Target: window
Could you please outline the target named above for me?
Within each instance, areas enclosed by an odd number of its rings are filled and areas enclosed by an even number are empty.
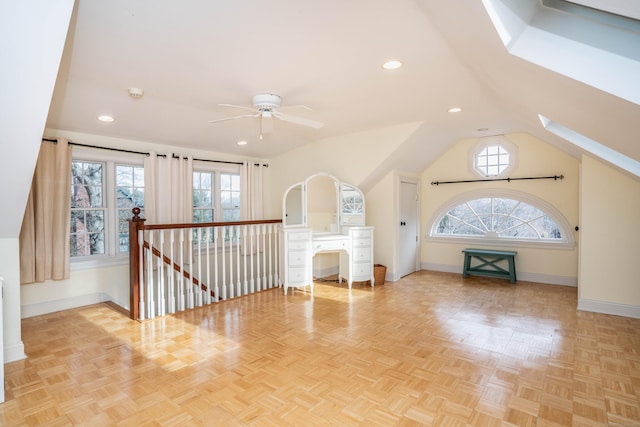
[[[193,213],[194,223],[236,221],[240,221],[240,175],[218,171],[193,171]]]
[[[559,212],[549,205],[542,201],[527,195],[513,193],[475,198],[470,197],[453,203],[443,210],[432,224],[431,237],[447,239],[480,240],[495,243],[503,241],[511,245],[515,242],[522,243],[529,243],[572,244],[573,240],[569,225]]]
[[[87,266],[98,260],[101,266],[106,263],[120,263],[127,252],[129,243],[128,221],[132,216],[131,210],[135,207],[139,207],[144,215],[144,169],[138,156],[107,153],[74,148],[72,166],[70,243],[70,255],[73,262],[88,262]]]
[[[116,165],[116,184],[115,188],[116,198],[116,204],[118,223],[118,252],[127,254],[129,245],[129,225],[128,221],[132,216],[132,209],[135,207],[141,208],[141,212],[140,216],[144,217],[144,168],[140,166],[124,165]]]
[[[223,212],[222,221],[240,221],[240,176],[236,174],[229,174],[223,173],[220,174],[221,184],[221,205]]]
[[[492,176],[497,176],[504,172],[509,165],[509,154],[507,150],[500,145],[490,145],[483,148],[475,157],[475,167],[482,175],[487,177]]]
[[[199,223],[214,222],[214,200],[213,185],[215,177],[213,172],[203,172],[195,171],[193,174],[193,223]]]
[[[104,200],[104,164],[95,162],[72,161],[71,197],[70,252],[70,257],[78,257],[105,254],[105,226],[106,210]]]
[[[474,172],[484,178],[500,176],[513,169],[515,164],[517,147],[513,144],[505,137],[500,134],[495,136],[481,138],[478,143],[471,151],[471,167]]]

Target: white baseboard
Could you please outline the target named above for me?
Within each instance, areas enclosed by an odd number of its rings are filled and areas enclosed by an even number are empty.
[[[4,363],[8,363],[21,360],[28,358],[27,357],[24,351],[24,345],[21,340],[19,343],[11,345],[5,346],[3,355],[4,357]]]
[[[313,272],[313,276],[317,278],[325,278],[330,276],[337,275],[339,272],[339,267],[337,266],[334,266],[330,267],[314,269]]]
[[[110,301],[114,300],[109,295],[102,293],[94,293],[92,294],[82,295],[63,299],[28,305],[23,305],[21,308],[21,318],[27,318],[69,309]]]
[[[610,302],[599,301],[584,299],[578,299],[578,310],[594,312],[621,316],[633,318],[640,318],[640,306],[629,305]]]
[[[517,272],[517,280],[539,283],[577,287],[578,284],[577,277],[559,276],[537,273]],[[431,263],[422,263],[420,268],[426,270],[462,274],[462,266],[458,265],[450,265]]]

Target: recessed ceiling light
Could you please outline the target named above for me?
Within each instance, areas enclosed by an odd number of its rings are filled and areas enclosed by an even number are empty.
[[[460,107],[452,107],[447,110],[450,113],[457,113],[462,111],[462,108]]]
[[[109,115],[101,115],[96,118],[100,121],[106,123],[110,123],[115,121],[115,118]]]
[[[387,70],[394,70],[402,67],[404,63],[398,60],[390,60],[382,64],[382,67]]]
[[[242,145],[247,145],[247,141],[245,140],[241,140],[237,142],[237,145],[244,146]]]

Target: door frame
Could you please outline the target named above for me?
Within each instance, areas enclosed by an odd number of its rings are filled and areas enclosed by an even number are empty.
[[[416,184],[416,187],[418,199],[416,204],[417,232],[418,239],[416,243],[416,248],[415,271],[421,270],[421,250],[422,246],[421,229],[421,190],[420,179],[418,175],[408,174],[403,174],[397,173],[395,180],[395,215],[396,219],[394,228],[395,232],[395,240],[394,263],[397,267],[393,273],[393,281],[401,279],[400,272],[400,223],[399,225],[401,214],[400,210],[401,200],[401,186],[402,182]]]

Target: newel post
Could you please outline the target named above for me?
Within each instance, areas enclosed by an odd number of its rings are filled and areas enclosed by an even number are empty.
[[[140,317],[139,307],[140,293],[140,281],[141,263],[139,245],[139,231],[144,225],[145,219],[140,217],[140,208],[136,207],[132,209],[133,217],[129,221],[129,256],[130,290],[130,318],[136,320]]]

